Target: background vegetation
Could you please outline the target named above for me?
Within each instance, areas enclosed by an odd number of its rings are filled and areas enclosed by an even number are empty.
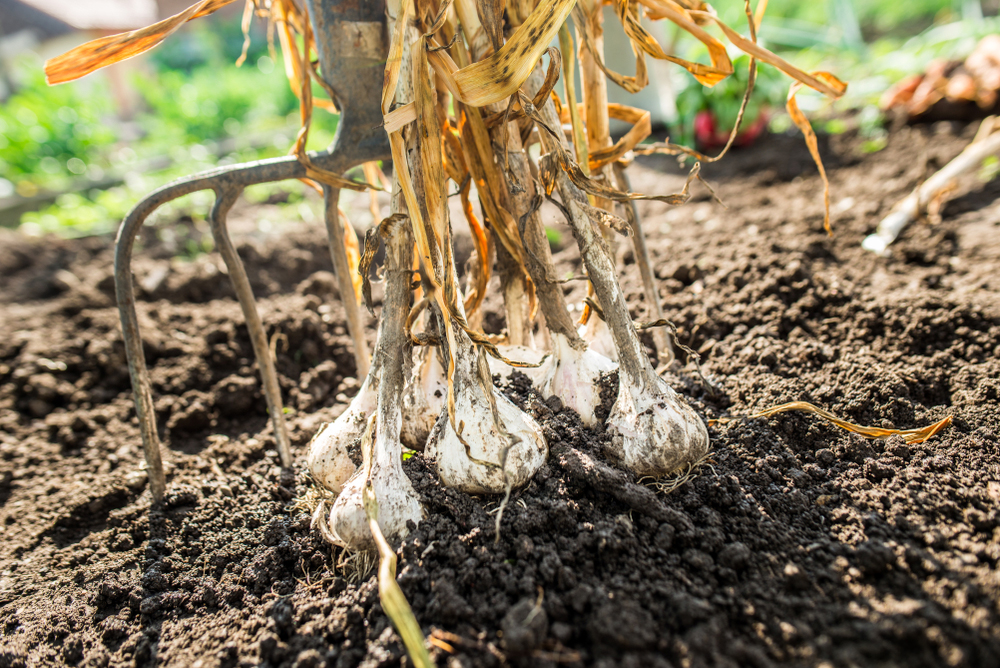
[[[280,53],[270,53],[262,27],[256,26],[246,64],[234,67],[244,42],[238,21],[227,18],[192,23],[154,51],[132,82],[140,97],[140,111],[131,121],[117,121],[106,81],[98,75],[66,86],[46,87],[39,56],[23,53],[9,74],[19,87],[0,107],[0,199],[15,194],[26,197],[63,192],[52,203],[22,215],[19,222],[25,233],[75,236],[112,233],[127,210],[150,190],[174,178],[221,164],[286,154],[299,127],[298,104],[283,75]],[[829,69],[851,83],[847,96],[834,107],[804,91],[799,104],[814,116],[818,129],[836,133],[848,127],[842,117],[849,108],[874,151],[884,146],[884,132],[875,102],[885,88],[904,76],[922,69],[933,58],[964,57],[983,34],[1000,31],[1000,21],[982,14],[996,14],[996,1],[914,0],[910,2],[831,0],[823,3],[771,0],[760,37],[772,50],[796,51],[791,60],[805,67]],[[731,126],[745,83],[746,71],[713,89],[704,89],[678,68],[676,82],[679,118],[670,135],[691,142],[691,121],[700,109],[712,109],[723,127]],[[772,108],[771,131],[788,131],[790,124],[781,111],[787,89],[765,70],[761,73],[748,121],[762,108]],[[317,110],[309,142],[312,149],[328,145],[336,128],[336,116]],[[212,194],[200,192],[164,208],[156,217],[176,216],[179,208],[195,218],[203,214]],[[251,198],[267,199],[279,188],[293,205],[302,200],[305,188],[293,183],[251,190]],[[736,27],[743,23],[743,3],[734,0],[715,4],[725,20]],[[698,57],[699,43],[674,34],[661,36],[689,57]]]

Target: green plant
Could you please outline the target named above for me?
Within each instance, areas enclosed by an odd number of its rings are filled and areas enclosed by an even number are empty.
[[[99,84],[91,95],[84,95],[78,86],[46,87],[40,74],[32,74],[23,84],[19,90],[0,107],[0,173],[16,185],[25,182],[19,189],[20,193],[31,196],[44,182],[82,175],[94,166],[106,167],[108,163],[98,156],[114,144],[117,138],[108,119],[113,114],[107,91]]]
[[[179,58],[185,49],[152,60],[152,69],[133,79],[144,107],[129,130],[141,136],[126,143],[121,141],[110,94],[102,77],[56,87],[46,86],[37,60],[25,57],[18,91],[0,109],[0,194],[11,191],[26,196],[84,186],[82,190],[60,194],[53,204],[21,215],[22,230],[31,235],[53,234],[67,238],[112,233],[133,203],[158,183],[222,163],[276,157],[286,151],[298,128],[297,99],[285,80],[273,74],[284,65],[272,61],[263,38],[250,50],[247,63],[241,68],[231,66],[243,42],[237,25],[238,43],[227,32],[217,38],[212,31],[194,31],[187,43],[198,45],[197,57]],[[337,116],[320,110],[315,114],[309,148],[322,148],[330,142],[337,128]],[[187,214],[199,218],[198,208],[206,203],[187,200],[170,204],[157,218]],[[279,187],[288,194],[287,203],[301,203],[304,186],[294,183]],[[276,189],[262,187],[249,194],[256,201],[269,201]],[[98,179],[124,181],[105,190],[88,186]],[[166,161],[169,166],[149,169]]]
[[[139,120],[148,136],[161,143],[192,144],[217,139],[242,132],[259,121],[285,117],[297,109],[298,102],[286,83],[275,77],[265,75],[255,64],[236,69],[230,65],[223,68],[202,67],[189,72],[174,70],[163,71],[156,78],[136,77],[134,83],[141,94],[147,110],[141,115]]]
[[[727,133],[735,124],[747,85],[749,60],[746,55],[733,59],[734,74],[711,88],[706,87],[689,77],[685,77],[687,84],[678,94],[676,101],[679,116],[678,127],[673,136],[675,142],[690,146],[695,144],[695,120],[699,113],[710,110],[720,131]],[[758,65],[756,82],[742,122],[743,128],[754,125],[763,110],[783,107],[788,84],[774,68]]]

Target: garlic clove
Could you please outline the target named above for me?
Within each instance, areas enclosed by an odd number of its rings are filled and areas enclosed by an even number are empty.
[[[553,353],[543,366],[544,374],[537,386],[544,397],[558,396],[565,406],[576,411],[586,426],[593,427],[597,421],[595,411],[600,402],[600,376],[617,368],[617,364],[589,347],[583,350],[579,350],[571,345],[567,337],[558,333],[552,333]]]
[[[607,422],[612,435],[612,452],[616,453],[624,465],[639,475],[661,476],[670,474],[685,466],[696,462],[709,452],[709,438],[706,425],[694,410],[662,379],[656,376],[653,387],[644,387],[637,383],[633,383],[622,374],[618,398],[613,406]]]
[[[403,395],[403,418],[400,437],[402,444],[410,449],[422,451],[447,399],[447,386],[446,373],[438,357],[438,348],[434,346],[422,346],[416,349],[415,355],[417,359]]]
[[[350,453],[356,450],[355,446],[364,431],[368,418],[375,410],[377,402],[377,391],[369,376],[344,412],[333,422],[323,424],[310,443],[307,465],[314,480],[334,493],[340,493],[345,483],[354,473],[357,466]]]

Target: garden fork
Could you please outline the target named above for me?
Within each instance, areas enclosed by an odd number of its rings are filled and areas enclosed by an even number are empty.
[[[245,269],[228,235],[225,218],[240,193],[249,185],[307,177],[307,168],[295,155],[224,167],[180,179],[153,192],[131,210],[119,229],[115,253],[116,294],[153,503],[161,504],[166,487],[151,389],[136,312],[131,263],[135,237],[149,215],[161,205],[195,191],[212,190],[217,197],[208,218],[215,243],[226,264],[248,328],[260,372],[282,466],[291,467],[292,459],[275,364]],[[388,41],[384,0],[307,0],[306,4],[314,31],[321,75],[341,114],[334,139],[328,150],[306,154],[313,168],[339,175],[362,163],[390,158],[388,139],[382,127],[380,100]],[[369,358],[361,318],[347,261],[343,230],[338,213],[339,188],[324,185],[324,211],[332,259],[338,278],[339,290],[354,343],[359,376],[367,372]]]

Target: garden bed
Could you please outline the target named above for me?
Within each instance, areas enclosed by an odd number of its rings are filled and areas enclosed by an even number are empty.
[[[721,392],[708,395],[689,367],[675,366],[667,375],[705,418],[740,415],[788,401],[807,400],[859,424],[909,429],[953,415],[953,425],[925,444],[867,441],[804,414],[711,427],[713,457],[668,495],[604,464],[605,433],[587,429],[556,400],[541,401],[518,376],[503,385],[509,396],[541,421],[551,449],[549,462],[506,508],[498,543],[492,525],[499,498],[477,498],[443,488],[419,453],[404,462],[429,516],[400,546],[399,579],[440,665],[758,666],[781,665],[983,666],[1000,664],[1000,456],[997,449],[1000,397],[1000,184],[966,179],[936,226],[916,224],[880,259],[859,245],[893,204],[967,145],[976,128],[942,124],[898,130],[879,153],[865,154],[857,136],[825,138],[822,147],[832,177],[834,238],[822,232],[821,185],[800,137],[775,136],[703,170],[728,209],[702,191],[686,206],[640,205],[666,310]],[[341,310],[334,296],[324,232],[319,225],[291,225],[281,237],[251,232],[267,204],[233,212],[237,235],[269,333],[281,332],[277,357],[298,465],[293,476],[280,470],[241,313],[214,255],[183,262],[150,234],[136,264],[140,319],[169,470],[166,508],[151,514],[113,290],[111,238],[36,241],[0,230],[0,647],[0,665],[400,666],[404,650],[381,610],[375,578],[309,530],[305,446],[320,424],[337,416],[358,386]],[[684,178],[665,158],[632,169],[639,191],[675,192]],[[632,253],[621,243],[617,257],[628,302],[641,310],[642,290]],[[578,254],[570,244],[555,255],[559,273],[579,272]],[[491,290],[486,312],[501,313],[498,290]],[[566,287],[579,302],[585,286],[573,281]]]

